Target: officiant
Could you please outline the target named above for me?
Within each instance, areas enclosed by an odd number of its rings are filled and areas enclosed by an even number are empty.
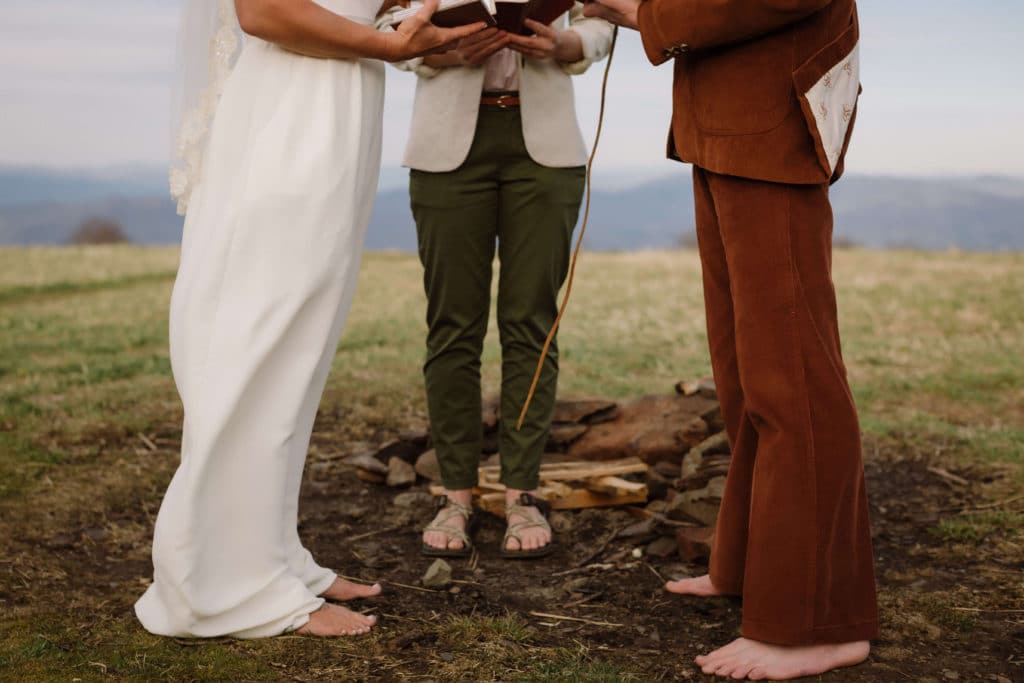
[[[470,554],[472,542],[467,533],[482,448],[481,356],[489,319],[495,251],[501,264],[497,292],[497,319],[501,349],[501,482],[507,486],[507,532],[501,550],[506,558],[540,557],[552,551],[552,536],[541,505],[532,495],[538,485],[540,464],[550,428],[558,373],[558,350],[552,344],[531,409],[520,431],[514,423],[527,392],[547,333],[557,314],[557,295],[567,274],[572,239],[584,190],[587,149],[577,122],[572,79],[609,54],[613,27],[602,19],[585,18],[579,2],[549,26],[527,20],[530,37],[487,28],[449,53],[403,62],[397,66],[418,76],[412,126],[403,164],[410,168],[410,192],[424,274],[428,327],[424,373],[432,435],[447,495],[438,501],[438,515],[423,534],[423,553],[429,556],[460,556]]]

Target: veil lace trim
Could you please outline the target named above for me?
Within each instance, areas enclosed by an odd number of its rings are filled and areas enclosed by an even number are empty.
[[[181,96],[180,121],[175,139],[169,178],[171,195],[177,202],[178,215],[185,215],[192,195],[201,180],[205,152],[215,111],[227,80],[237,59],[242,43],[242,39],[233,0],[216,0],[216,16],[206,23],[207,28],[203,33],[211,33],[210,37],[187,34],[196,31],[193,18],[190,28],[188,18],[183,26],[182,51],[188,50],[198,40],[206,43],[207,54],[206,73],[192,74],[179,74],[185,89],[191,88],[194,92],[183,92]],[[197,0],[207,7],[198,10],[210,12],[209,0]],[[191,56],[182,53],[186,65]]]

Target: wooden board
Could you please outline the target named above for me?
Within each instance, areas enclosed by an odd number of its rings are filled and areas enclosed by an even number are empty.
[[[638,458],[633,457],[618,460],[599,462],[582,461],[542,464],[540,471],[540,477],[542,481],[579,481],[617,475],[647,473],[648,465]],[[490,482],[497,481],[500,477],[500,465],[487,465],[479,468],[480,480]]]

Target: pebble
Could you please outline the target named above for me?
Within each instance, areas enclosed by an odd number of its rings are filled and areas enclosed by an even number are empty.
[[[427,570],[421,580],[424,587],[435,589],[441,589],[446,587],[451,584],[452,576],[452,569],[450,565],[442,559],[437,559]]]

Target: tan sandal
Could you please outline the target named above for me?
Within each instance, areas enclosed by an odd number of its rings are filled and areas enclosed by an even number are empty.
[[[506,504],[506,519],[514,515],[522,517],[528,521],[511,524],[507,528],[501,547],[501,556],[505,559],[534,559],[549,556],[555,549],[555,543],[552,530],[547,518],[550,514],[550,506],[546,501],[539,499],[528,493],[523,493],[516,503]],[[540,528],[546,530],[551,536],[552,540],[544,546],[530,550],[509,550],[507,546],[509,538],[517,540],[522,548],[522,540],[518,533],[528,528]],[[543,516],[539,519],[534,519],[530,507],[537,509]]]
[[[424,542],[421,547],[421,554],[426,557],[443,558],[466,558],[471,556],[474,551],[474,546],[469,535],[476,520],[472,507],[452,500],[444,495],[436,497],[436,511],[435,520],[425,528],[423,532],[439,532],[445,534],[449,537],[448,544],[453,540],[461,540],[464,548],[456,549],[447,547],[441,548],[431,546]],[[466,532],[454,526],[447,525],[447,522],[457,516],[462,516],[466,521]]]

